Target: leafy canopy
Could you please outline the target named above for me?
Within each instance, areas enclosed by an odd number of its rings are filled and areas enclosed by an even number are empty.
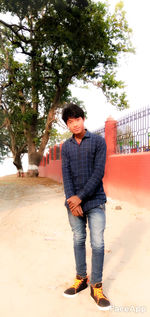
[[[120,108],[126,107],[127,105],[125,94],[120,94],[121,89],[124,88],[123,81],[116,81],[116,68],[118,64],[118,59],[121,53],[133,51],[130,41],[130,35],[131,31],[126,20],[122,1],[117,6],[114,13],[111,16],[107,5],[102,2],[95,3],[89,0],[80,1],[70,0],[47,0],[43,1],[27,0],[23,1],[19,0],[1,0],[0,7],[1,12],[10,12],[18,18],[18,23],[8,26],[12,33],[11,43],[24,54],[29,57],[28,62],[34,59],[37,68],[32,77],[35,83],[36,89],[34,97],[35,101],[38,101],[40,95],[49,100],[49,105],[54,99],[57,87],[62,87],[62,95],[65,93],[68,86],[75,78],[85,80],[89,80],[97,79],[100,87],[103,91],[110,102]]]
[[[1,44],[0,59],[0,82],[3,93],[1,106],[9,120],[11,128],[15,135],[16,143],[23,148],[27,142],[30,163],[30,157],[32,157],[31,163],[37,165],[39,164],[41,157],[48,142],[52,128],[52,124],[55,122],[57,110],[63,107],[71,97],[70,84],[73,84],[75,80],[82,80],[86,83],[93,81],[103,91],[108,100],[119,109],[123,109],[128,106],[124,90],[124,85],[122,81],[116,79],[116,75],[119,59],[122,54],[133,51],[130,39],[131,31],[126,20],[122,1],[117,5],[113,14],[110,13],[108,5],[102,1],[95,3],[90,0],[27,0],[23,1],[19,0],[0,0],[0,12],[4,14],[10,12],[11,16],[10,21],[6,19],[7,15],[0,19],[0,40]],[[37,153],[37,162],[32,159],[36,157]]]

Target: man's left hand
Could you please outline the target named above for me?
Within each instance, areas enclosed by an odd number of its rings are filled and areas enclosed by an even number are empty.
[[[72,210],[74,210],[77,206],[81,204],[82,200],[76,195],[72,196],[71,197],[67,199],[68,205],[69,203],[69,208]]]

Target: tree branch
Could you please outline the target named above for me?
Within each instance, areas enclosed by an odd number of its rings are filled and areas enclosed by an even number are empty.
[[[24,26],[20,23],[20,26],[16,24],[11,24],[12,27],[16,27],[20,30],[18,31],[23,30],[30,32],[30,28],[29,30],[28,28]],[[0,20],[0,22],[1,22],[1,21]]]
[[[22,53],[29,56],[33,56],[33,54],[34,53],[30,52],[25,51],[25,50],[22,44],[20,43],[22,42],[14,41],[12,39],[11,43],[12,41],[12,44],[15,44],[13,45],[18,44],[16,45],[22,49],[22,52],[20,53]]]
[[[10,144],[4,141],[2,141],[2,144],[6,146],[11,150]]]
[[[19,151],[21,153],[27,153],[27,151],[25,151],[26,146],[27,148],[27,143],[23,144]]]
[[[23,35],[21,35],[17,32],[19,32],[19,29],[18,31],[14,30],[13,25],[11,25],[7,23],[2,20],[0,20],[0,23],[5,26],[9,28],[19,39],[27,44],[28,44],[32,41],[25,39],[27,38]]]
[[[3,129],[1,128],[6,127],[6,122],[4,121],[2,125],[1,124],[0,129]]]

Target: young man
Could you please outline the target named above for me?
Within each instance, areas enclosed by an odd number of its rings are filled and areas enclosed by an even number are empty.
[[[106,158],[106,146],[104,138],[98,135],[91,133],[84,128],[84,112],[78,105],[70,103],[63,111],[62,118],[67,125],[69,129],[73,134],[71,138],[64,142],[62,149],[62,167],[64,187],[66,198],[65,204],[67,208],[69,220],[73,233],[74,247],[74,251],[76,266],[76,276],[74,284],[64,292],[64,296],[69,297],[73,297],[79,292],[85,289],[88,285],[88,279],[86,269],[86,250],[85,246],[86,234],[86,224],[88,219],[88,223],[90,231],[90,237],[92,253],[91,292],[91,296],[96,302],[100,310],[106,310],[110,309],[110,302],[103,293],[102,288],[102,279],[104,255],[104,240],[105,218],[105,210],[106,196],[104,192],[102,179],[104,175],[105,162]]]

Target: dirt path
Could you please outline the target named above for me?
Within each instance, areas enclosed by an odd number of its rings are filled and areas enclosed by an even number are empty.
[[[139,309],[137,316],[150,316],[149,292],[150,242],[150,210],[140,209],[126,203],[108,199],[106,210],[107,224],[105,232],[105,258],[103,282],[105,292],[114,306],[111,312],[100,312],[89,296],[89,288],[73,299],[67,299],[62,296],[63,290],[72,283],[75,274],[72,244],[72,233],[68,223],[64,202],[63,186],[45,178],[31,179],[25,178],[19,179],[14,176],[0,178],[0,300],[0,316],[5,317],[71,317],[95,317],[100,315],[111,316],[134,316]],[[87,258],[88,272],[90,273],[91,252],[88,231],[87,246]],[[127,315],[126,310],[130,310]]]

